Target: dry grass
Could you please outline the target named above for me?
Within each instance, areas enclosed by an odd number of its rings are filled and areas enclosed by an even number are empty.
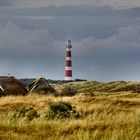
[[[106,92],[110,93],[115,92],[123,92],[123,91],[127,92],[140,93],[140,82],[123,81],[119,81],[105,82],[88,81],[83,81],[79,82],[73,82],[60,84],[56,84],[52,85],[54,88],[60,91],[62,90],[64,86],[69,86],[75,88],[78,92],[79,93],[87,93]]]
[[[92,97],[84,95],[79,95],[71,97],[56,97],[39,95],[21,96],[9,96],[0,98],[0,139],[9,140],[47,140],[92,140],[90,139],[99,140],[140,140],[140,94],[122,93],[112,93],[114,94],[96,96]],[[80,117],[78,119],[74,118],[64,119],[55,119],[49,120],[43,117],[43,115],[47,110],[49,102],[57,102],[59,101],[68,102],[75,106],[77,111],[80,113]],[[37,118],[27,123],[25,120],[20,120],[16,122],[11,120],[6,117],[6,112],[14,111],[18,106],[23,106],[23,105],[27,106],[31,106],[35,108],[39,112],[40,116]]]

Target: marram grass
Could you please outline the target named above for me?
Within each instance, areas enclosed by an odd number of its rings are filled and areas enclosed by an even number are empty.
[[[24,96],[20,96],[14,97],[15,96],[4,97],[0,98],[0,140],[139,140],[140,138],[140,94],[135,95],[128,93],[112,93],[112,95],[104,96],[102,93],[101,95],[92,97],[84,95],[79,95],[71,97],[55,97],[39,95]],[[80,114],[78,118],[71,117],[69,118],[61,118],[63,119],[56,118],[50,119],[44,117],[44,114],[48,111],[48,107],[50,103],[55,102],[61,102],[59,101],[67,102],[73,105],[78,113]],[[38,111],[39,116],[31,120],[27,120],[24,118],[16,119],[18,120],[9,119],[8,115],[16,110],[18,106],[29,106],[33,108]]]

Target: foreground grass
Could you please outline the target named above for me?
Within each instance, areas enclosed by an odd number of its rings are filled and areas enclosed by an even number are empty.
[[[38,95],[24,96],[18,96],[16,97],[12,96],[4,97],[0,98],[0,139],[5,140],[49,140],[92,140],[90,139],[99,140],[140,140],[140,94],[122,93],[116,93],[118,94],[113,93],[108,95],[101,94],[98,96],[92,96],[94,97],[83,95],[79,95],[72,97],[53,97]],[[81,117],[77,118],[57,119],[48,119],[43,116],[48,111],[48,104],[51,102],[57,102],[59,101],[68,102],[75,106]],[[8,114],[13,111],[20,106],[30,106],[34,108],[38,111],[39,116],[31,121],[28,121],[24,119],[16,120],[9,119]]]

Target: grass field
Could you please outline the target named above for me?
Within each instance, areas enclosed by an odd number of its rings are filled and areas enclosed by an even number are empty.
[[[93,97],[88,94],[79,94],[75,96],[71,97],[62,97],[46,96],[34,94],[26,96],[9,96],[0,98],[0,140],[140,140],[140,94],[127,92],[111,93],[101,93],[97,92]],[[66,102],[74,106],[76,111],[80,115],[77,117],[70,116],[69,118],[47,118],[46,115],[49,109],[48,107],[50,103],[55,103],[60,102]],[[22,107],[26,107],[22,110],[19,112],[23,115],[19,115],[17,111]],[[30,113],[25,115],[26,110],[31,110]]]
[[[88,92],[86,93],[95,92],[119,92],[128,91],[126,92],[130,91],[136,93],[140,93],[140,82],[124,81],[119,81],[105,82],[89,81],[83,81],[81,82],[72,82],[64,84],[55,84],[54,86],[59,90],[60,90],[64,87],[62,86],[68,86],[78,89],[76,90],[80,93],[84,92],[84,93]]]

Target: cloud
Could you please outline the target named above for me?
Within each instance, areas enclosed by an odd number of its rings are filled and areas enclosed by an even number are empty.
[[[29,55],[29,57],[31,52],[37,53],[35,51],[41,48],[43,49],[47,49],[49,50],[53,45],[53,37],[51,37],[46,29],[38,29],[34,30],[22,29],[11,23],[8,23],[4,25],[2,23],[0,26],[0,36],[1,44],[0,48],[4,51],[6,51],[12,55],[13,52],[13,56],[14,55]],[[24,54],[22,50],[26,51],[26,53]],[[1,55],[0,57],[1,57],[5,54],[1,54]],[[42,51],[41,53],[43,53]]]
[[[15,0],[0,0],[0,6],[10,6],[15,4]]]
[[[96,61],[99,61],[104,63],[104,62],[108,63],[113,64],[113,58],[117,60],[114,61],[119,61],[118,62],[119,64],[123,63],[125,61],[129,60],[129,62],[132,61],[137,61],[138,59],[135,60],[135,56],[139,58],[139,53],[138,53],[140,50],[139,46],[140,40],[139,41],[140,35],[140,27],[127,26],[125,27],[121,27],[117,33],[105,39],[97,39],[93,37],[92,37],[85,39],[84,39],[80,42],[75,44],[75,46],[79,46],[77,48],[80,52],[82,54],[88,54],[88,57],[96,58],[95,62]],[[117,63],[115,62],[115,66]],[[133,59],[130,59],[131,58]]]
[[[45,16],[48,16],[53,18],[62,17],[66,18],[69,17],[74,17],[79,18],[87,16],[90,17],[99,17],[104,19],[107,18],[113,18],[115,15],[115,18],[126,18],[124,19],[131,18],[138,18],[140,14],[140,7],[136,7],[127,9],[116,9],[112,7],[108,6],[102,6],[86,5],[65,5],[67,6],[62,6],[58,7],[54,6],[38,7],[21,7],[13,8],[5,9],[7,8],[0,9],[1,10],[0,15],[4,15],[21,16],[25,16],[29,17],[34,16],[40,16],[45,18]]]
[[[118,8],[123,7],[135,7],[140,6],[140,2],[137,0],[116,0],[118,1],[114,0],[85,0],[87,1],[83,0],[75,0],[77,1],[73,0],[69,1],[63,0],[39,0],[41,1],[35,0],[17,0],[17,2],[19,5],[26,6],[37,7],[44,6],[53,5],[57,6],[68,5],[88,5],[103,6],[107,6],[120,7]]]
[[[126,64],[118,66],[113,67],[111,66],[102,66],[104,65],[89,67],[91,68],[87,69],[87,73],[85,73],[84,77],[86,77],[91,80],[104,81],[122,80],[133,81],[139,81],[140,79],[139,75],[140,67],[140,63],[129,63],[131,64]]]
[[[74,78],[79,78],[95,80],[100,80],[131,79],[139,79],[137,75],[140,70],[139,62],[140,58],[139,54],[140,50],[139,46],[140,42],[140,17],[139,19],[140,12],[140,8],[121,9],[117,9],[107,6],[99,7],[86,5],[86,6],[81,5],[75,6],[68,5],[58,7],[54,6],[44,7],[25,7],[11,8],[13,7],[0,8],[0,61],[2,69],[0,71],[0,75],[10,73],[18,77],[34,77],[46,74],[46,78],[57,79],[64,79],[65,51],[65,41],[71,38],[73,46],[72,50],[73,68],[73,72]]]
[[[0,27],[0,54],[0,58],[2,66],[2,67],[6,69],[5,71],[1,69],[1,73],[12,73],[16,75],[17,76],[23,76],[27,75],[27,76],[36,74],[41,75],[41,73],[45,73],[45,71],[52,71],[50,70],[59,64],[57,63],[61,61],[61,56],[63,59],[62,53],[59,51],[63,50],[63,46],[62,49],[57,42],[56,46],[54,38],[50,35],[47,29],[40,29],[32,30],[22,29],[11,23],[8,23],[4,25],[1,24]],[[56,61],[59,57],[60,60]],[[19,73],[22,71],[24,73]],[[28,73],[25,72],[29,71],[28,72]]]
[[[140,80],[137,76],[140,70],[140,66],[139,62],[140,58],[139,54],[140,50],[139,46],[140,42],[140,27],[128,26],[119,29],[118,32],[111,36],[103,39],[100,39],[93,37],[86,38],[78,42],[72,42],[73,44],[72,52],[74,76],[76,78],[86,78],[92,80],[106,81],[115,80]],[[53,79],[63,79],[64,75],[65,54],[65,50],[64,46],[66,41],[59,41],[54,39],[50,34],[47,29],[38,29],[34,30],[28,29],[23,29],[11,23],[4,24],[6,25],[0,24],[0,43],[1,41],[0,50],[0,61],[2,68],[0,71],[1,75],[6,75],[8,72],[18,77],[34,77],[44,75],[48,78]]]
[[[6,24],[7,22],[11,22],[22,28],[27,29],[34,29],[34,30],[43,28],[47,28],[47,29],[54,38],[58,40],[65,40],[68,38],[70,38],[75,41],[77,40],[81,40],[84,38],[92,37],[93,36],[97,38],[106,38],[107,36],[111,36],[115,33],[116,33],[119,27],[131,25],[132,26],[136,26],[140,24],[140,8],[122,9],[120,10],[107,6],[102,7],[78,5],[79,6],[63,6],[59,7],[53,6],[46,7],[28,8],[1,8],[0,11],[0,22]]]
[[[128,26],[127,27],[123,27],[119,29],[118,33],[115,34],[105,39],[96,39],[95,37],[91,37],[86,39],[84,39],[80,42],[76,43],[73,44],[73,51],[74,59],[76,60],[76,64],[79,64],[76,68],[83,65],[84,66],[79,68],[85,73],[80,76],[84,76],[83,75],[89,79],[93,79],[94,77],[96,81],[97,80],[106,81],[115,79],[118,80],[123,80],[123,79],[127,80],[131,80],[140,79],[140,78],[136,76],[139,72],[140,68],[140,64],[139,62],[140,58],[139,54],[140,50],[139,46],[140,42],[140,27]],[[79,75],[78,73],[77,71],[77,75]]]

